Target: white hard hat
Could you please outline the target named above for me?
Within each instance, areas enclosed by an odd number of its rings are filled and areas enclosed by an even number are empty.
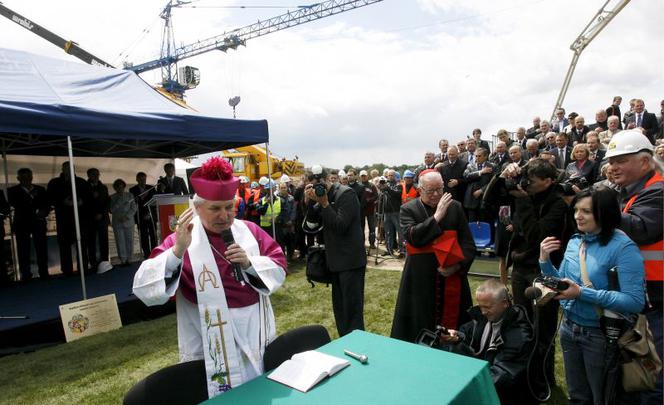
[[[258,183],[263,186],[267,185],[269,183],[269,179],[267,177],[263,176],[259,179]]]
[[[346,176],[346,172],[342,169],[338,171],[338,176],[341,177]]]
[[[641,131],[636,129],[627,130],[616,133],[611,139],[607,147],[606,158],[637,153],[641,151],[646,151],[653,152],[653,146],[646,136]]]
[[[249,178],[246,176],[240,176],[239,179],[241,184],[249,183]]]
[[[366,170],[361,170],[359,174],[361,176],[368,176],[368,174]]]
[[[287,183],[291,181],[291,180],[288,175],[284,174],[283,174],[280,179],[280,182],[283,183]]]
[[[97,274],[101,274],[113,269],[113,267],[109,261],[103,261],[99,263],[97,269]]]

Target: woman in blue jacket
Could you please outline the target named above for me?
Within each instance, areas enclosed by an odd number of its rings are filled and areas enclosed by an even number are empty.
[[[605,335],[600,328],[600,317],[603,308],[624,314],[639,313],[645,304],[643,259],[636,244],[618,228],[621,219],[620,210],[615,192],[607,188],[599,188],[593,191],[585,190],[577,195],[574,210],[574,216],[578,231],[569,241],[560,268],[556,269],[549,260],[550,253],[561,248],[561,241],[551,237],[544,239],[540,246],[540,267],[543,274],[563,278],[571,286],[556,296],[560,300],[564,316],[560,329],[560,336],[570,403],[577,404],[602,404],[603,400],[606,341]],[[620,291],[608,291],[607,271],[617,266]],[[589,283],[584,285],[581,268],[584,258]]]

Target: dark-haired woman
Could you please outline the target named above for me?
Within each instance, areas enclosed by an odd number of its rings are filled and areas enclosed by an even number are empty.
[[[560,329],[560,336],[569,395],[571,404],[603,404],[606,344],[606,339],[600,327],[600,315],[602,308],[625,314],[639,313],[645,304],[643,259],[635,243],[621,231],[617,229],[621,218],[619,206],[614,191],[607,188],[599,188],[593,191],[585,190],[578,194],[574,207],[574,215],[578,231],[569,242],[559,269],[554,268],[549,259],[550,253],[561,248],[560,242],[554,238],[545,238],[540,245],[540,268],[544,274],[563,278],[571,286],[555,297],[560,300],[564,315]],[[608,270],[617,266],[620,291],[608,291]]]

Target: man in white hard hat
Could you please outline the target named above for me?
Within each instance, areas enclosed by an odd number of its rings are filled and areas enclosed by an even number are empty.
[[[608,144],[606,156],[609,162],[614,181],[619,187],[622,212],[622,219],[620,227],[639,247],[644,258],[646,275],[648,302],[644,310],[654,337],[658,355],[662,357],[663,314],[664,250],[663,230],[664,218],[664,177],[655,171],[655,164],[653,158],[653,146],[639,128],[620,132],[614,136]],[[642,393],[642,403],[662,403],[662,375],[660,371],[655,390]]]

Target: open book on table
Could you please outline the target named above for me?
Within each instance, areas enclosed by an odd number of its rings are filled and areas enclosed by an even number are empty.
[[[331,376],[338,372],[350,364],[348,360],[336,357],[316,351],[305,351],[294,355],[274,370],[267,378],[291,387],[303,392],[307,392],[327,376]]]

